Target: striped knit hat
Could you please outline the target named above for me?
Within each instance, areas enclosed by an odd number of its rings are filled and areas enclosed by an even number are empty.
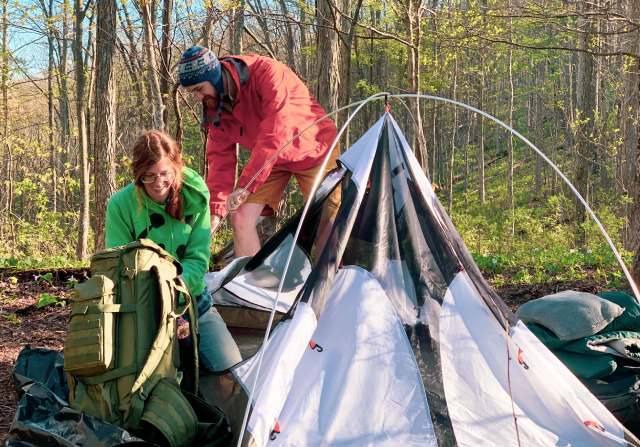
[[[178,75],[180,83],[183,87],[190,86],[205,81],[209,81],[221,97],[225,94],[222,79],[221,66],[219,61],[213,52],[206,48],[198,46],[193,46],[184,52],[178,64]]]

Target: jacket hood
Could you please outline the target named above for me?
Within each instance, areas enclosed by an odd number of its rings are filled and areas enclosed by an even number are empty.
[[[190,168],[186,167],[183,170],[183,183],[181,192],[183,194],[185,206],[185,211],[194,211],[201,210],[209,206],[209,191],[206,184],[200,175]]]

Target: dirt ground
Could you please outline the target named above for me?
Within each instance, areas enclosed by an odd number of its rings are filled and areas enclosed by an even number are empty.
[[[47,348],[61,350],[63,345],[69,311],[68,307],[56,304],[38,308],[37,303],[44,292],[55,297],[63,304],[68,297],[72,288],[69,279],[81,281],[87,276],[87,270],[22,271],[0,270],[0,341],[2,348],[0,352],[0,395],[5,397],[0,400],[0,445],[4,445],[4,440],[15,415],[17,397],[11,375],[14,363],[21,349],[26,346]],[[590,280],[571,283],[550,283],[524,287],[516,286],[497,288],[497,292],[513,310],[528,300],[561,290],[571,289],[595,292],[604,288]]]

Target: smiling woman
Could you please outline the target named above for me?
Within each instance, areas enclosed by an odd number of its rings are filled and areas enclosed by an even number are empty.
[[[133,147],[133,173],[136,184],[142,188],[149,198],[155,202],[167,205],[166,212],[179,221],[182,217],[183,207],[181,193],[184,164],[182,160],[180,147],[169,135],[159,131],[150,130],[142,134],[135,143]]]
[[[163,157],[140,178],[146,192],[152,200],[161,203],[165,202],[168,197],[175,178],[175,170],[171,161],[167,158]]]
[[[174,139],[164,132],[151,130],[143,133],[133,145],[133,182],[114,194],[108,204],[105,230],[107,247],[116,247],[143,238],[150,239],[174,256],[182,264],[182,275],[191,295],[197,302],[200,333],[200,357],[202,365],[207,369],[216,371],[225,369],[241,360],[239,351],[218,312],[214,309],[204,282],[204,274],[208,271],[210,252],[210,226],[209,193],[203,179],[193,170],[184,166],[180,148]]]

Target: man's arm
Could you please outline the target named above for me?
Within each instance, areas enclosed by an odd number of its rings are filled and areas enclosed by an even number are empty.
[[[207,141],[207,161],[208,165],[207,182],[207,186],[210,192],[210,211],[212,216],[223,216],[226,211],[226,207],[225,203],[228,195],[233,191],[235,181],[237,158],[235,144],[223,143],[218,142],[216,138],[209,137]]]
[[[274,66],[260,74],[256,80],[259,84],[259,93],[264,119],[260,122],[257,140],[251,151],[251,155],[247,164],[244,168],[238,182],[239,187],[245,187],[254,176],[258,174],[256,178],[248,188],[249,193],[255,192],[264,182],[268,177],[277,159],[276,153],[293,135],[293,130],[289,123],[295,121],[295,117],[290,117],[288,112],[289,90],[285,72],[280,67]]]

